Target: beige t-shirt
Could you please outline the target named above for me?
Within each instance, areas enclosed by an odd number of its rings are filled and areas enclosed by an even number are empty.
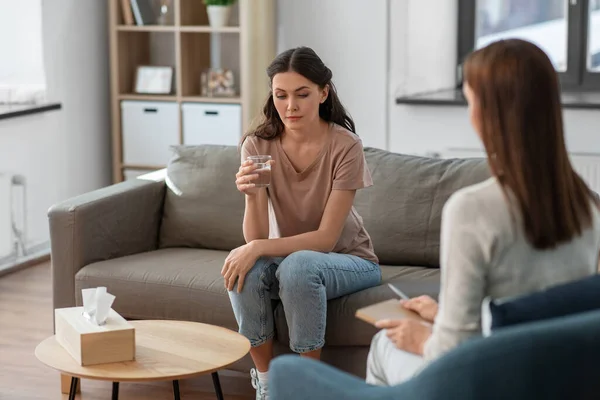
[[[276,162],[271,172],[271,182],[267,190],[272,211],[269,215],[270,231],[276,225],[280,237],[287,237],[318,230],[331,190],[355,190],[372,186],[372,179],[366,163],[360,138],[351,132],[337,125],[333,125],[328,132],[328,139],[316,159],[303,171],[297,173],[281,145],[281,135],[271,141],[252,136],[247,138],[242,147],[242,161],[252,155],[270,155]],[[363,221],[356,209],[352,207],[333,252],[353,255],[378,263],[371,240],[363,225]]]

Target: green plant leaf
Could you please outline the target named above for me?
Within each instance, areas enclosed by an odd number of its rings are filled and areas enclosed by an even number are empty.
[[[203,0],[204,4],[208,6],[210,5],[210,6],[214,5],[215,6],[227,6],[232,5],[237,1],[235,0]]]

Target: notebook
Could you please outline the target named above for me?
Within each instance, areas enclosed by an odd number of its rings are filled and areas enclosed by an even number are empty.
[[[384,319],[401,319],[408,318],[429,324],[432,324],[413,311],[408,310],[401,306],[400,301],[396,299],[391,299],[368,306],[357,310],[355,316],[364,321],[373,325],[378,321]]]

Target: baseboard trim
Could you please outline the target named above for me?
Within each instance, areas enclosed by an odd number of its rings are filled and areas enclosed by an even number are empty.
[[[50,249],[48,243],[44,243],[39,245],[32,249],[31,253],[28,255],[17,259],[15,258],[10,259],[7,263],[0,264],[0,277],[38,264],[50,260]]]

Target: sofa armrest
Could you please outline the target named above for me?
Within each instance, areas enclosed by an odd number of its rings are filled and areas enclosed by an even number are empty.
[[[53,299],[53,308],[58,308],[75,306],[75,274],[83,267],[94,262],[117,258],[156,249],[158,245],[158,237],[165,191],[165,184],[163,180],[156,181],[135,179],[110,186],[81,195],[52,206],[48,212],[51,244]]]

